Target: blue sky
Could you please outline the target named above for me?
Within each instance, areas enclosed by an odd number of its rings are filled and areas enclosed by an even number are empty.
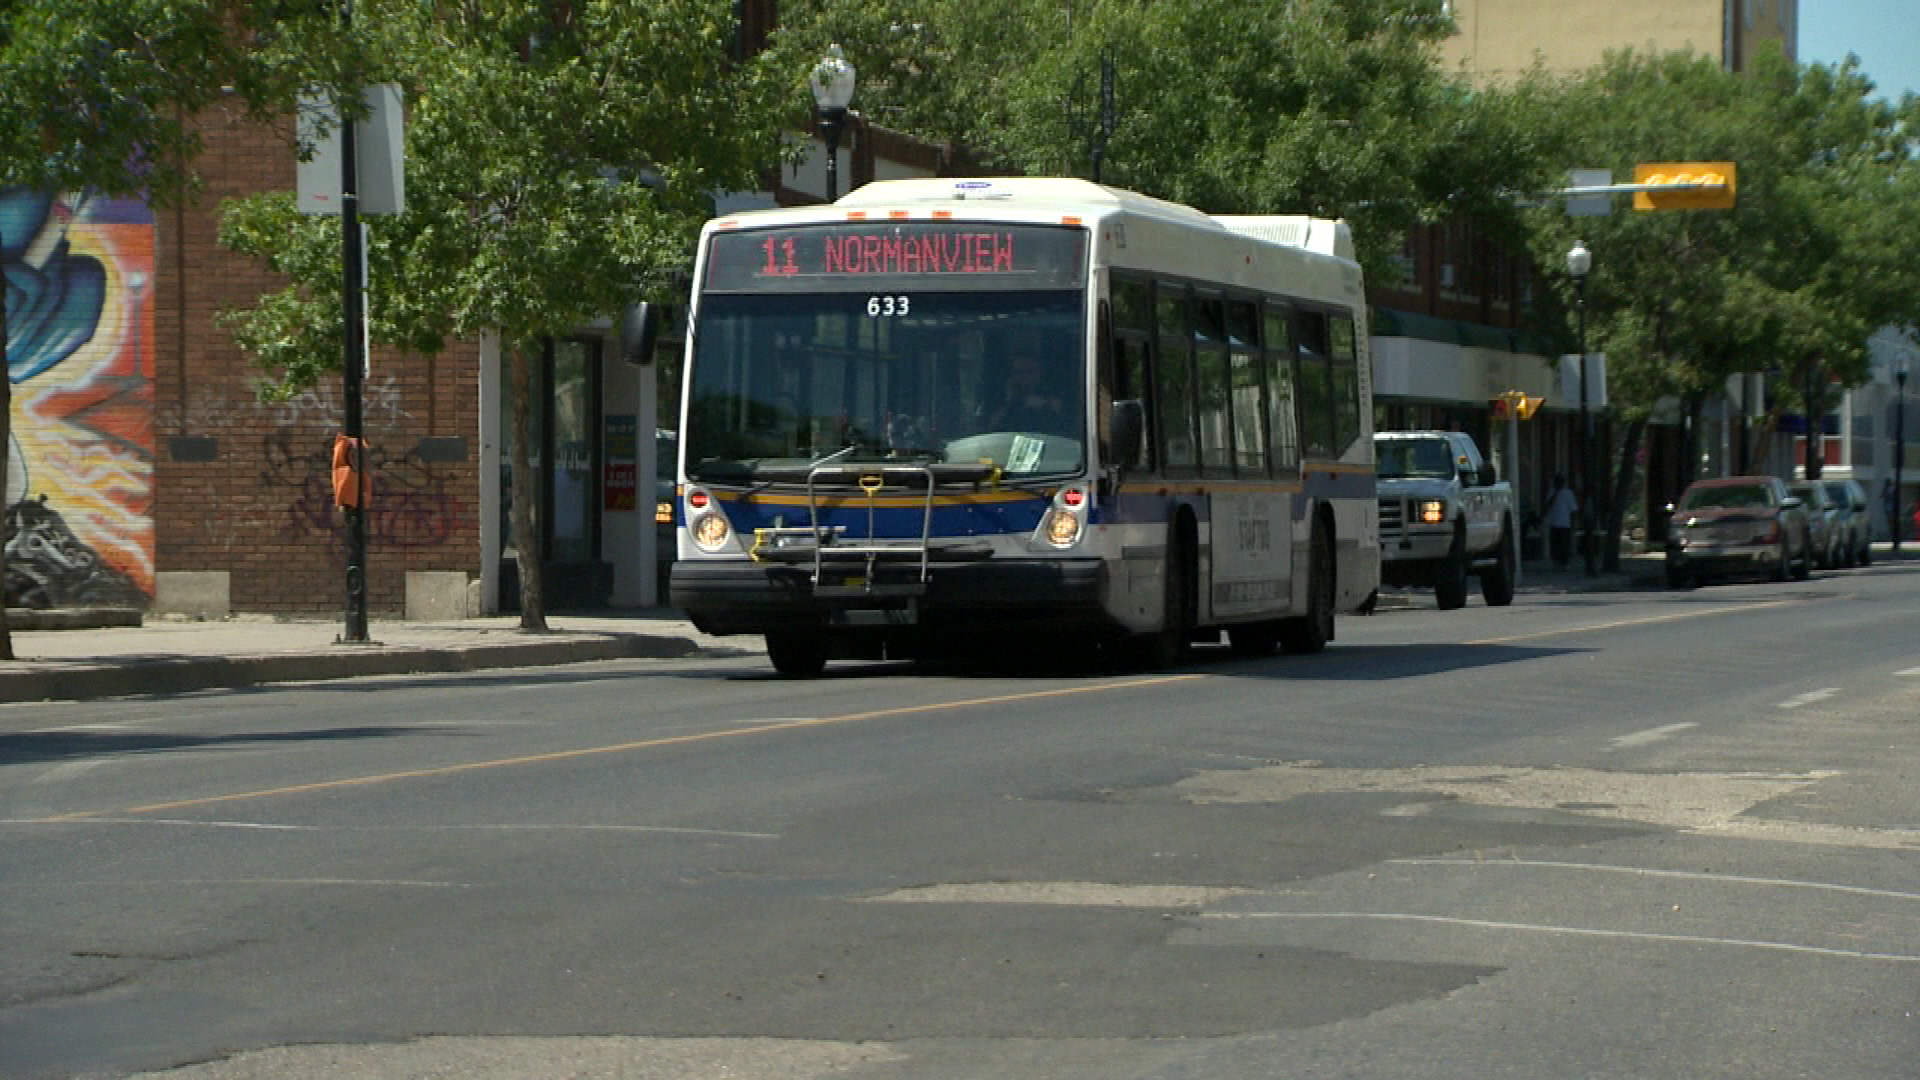
[[[1920,92],[1920,0],[1799,0],[1798,59],[1806,63],[1839,64],[1850,53],[1859,56],[1862,69],[1876,85],[1878,93],[1894,101],[1907,91]]]

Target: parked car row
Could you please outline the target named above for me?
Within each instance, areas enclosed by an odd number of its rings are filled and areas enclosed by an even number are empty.
[[[1865,565],[1871,561],[1871,526],[1867,499],[1859,484],[1851,479],[1788,482],[1772,476],[1749,475],[1706,479],[1692,484],[1670,508],[1666,554],[1666,577],[1669,587],[1681,588],[1723,576],[1761,576],[1784,582],[1789,577],[1806,580],[1813,570]]]

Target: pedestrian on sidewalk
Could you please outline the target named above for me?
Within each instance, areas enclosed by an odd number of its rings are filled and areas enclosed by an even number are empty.
[[[1544,522],[1548,532],[1550,556],[1556,567],[1564,569],[1569,565],[1572,549],[1573,520],[1578,508],[1576,497],[1568,486],[1564,473],[1557,473],[1545,507]]]

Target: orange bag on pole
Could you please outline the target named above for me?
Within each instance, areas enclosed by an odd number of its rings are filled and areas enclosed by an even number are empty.
[[[334,498],[338,507],[360,507],[365,488],[360,473],[366,444],[364,440],[337,435],[333,446],[331,474]]]

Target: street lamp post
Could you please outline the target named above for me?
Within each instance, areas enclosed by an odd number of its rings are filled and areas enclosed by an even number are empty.
[[[1584,574],[1590,578],[1597,573],[1597,545],[1593,532],[1593,502],[1599,487],[1592,466],[1592,421],[1589,402],[1588,377],[1588,350],[1586,336],[1586,282],[1592,267],[1592,254],[1581,241],[1567,253],[1567,270],[1575,285],[1577,328],[1577,343],[1579,352],[1578,373],[1580,384],[1580,435],[1579,448],[1580,466],[1585,488],[1580,503]]]
[[[1903,513],[1902,478],[1905,439],[1904,424],[1906,411],[1905,388],[1908,377],[1908,363],[1903,359],[1895,374],[1897,391],[1895,401],[1895,438],[1893,468],[1893,486],[1891,512],[1892,552],[1899,555],[1905,518]]]
[[[809,76],[809,85],[816,105],[818,129],[824,141],[826,153],[825,170],[826,202],[831,203],[837,200],[837,161],[839,142],[855,90],[856,74],[854,67],[846,60],[840,45],[832,44]]]

